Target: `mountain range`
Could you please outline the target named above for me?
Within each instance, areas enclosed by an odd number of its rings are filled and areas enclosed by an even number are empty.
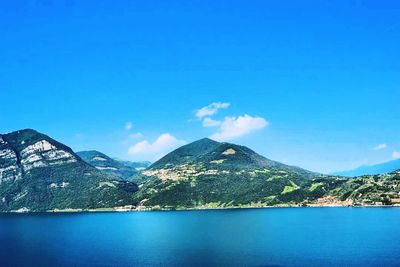
[[[147,168],[152,163],[146,162],[135,162],[121,161],[110,157],[98,151],[93,150],[91,151],[81,151],[76,154],[84,161],[97,169],[114,176],[120,178],[127,180],[131,178],[137,174],[141,171]]]
[[[333,173],[332,175],[345,176],[349,177],[353,177],[365,175],[374,175],[379,174],[390,173],[392,172],[400,169],[400,159],[396,159],[398,160],[394,160],[374,165],[367,165],[361,166],[355,169],[346,171],[338,172]]]
[[[139,190],[135,195],[139,207],[162,209],[223,208],[301,205],[358,205],[391,204],[398,201],[400,188],[398,188],[399,172],[388,174],[361,177],[350,179],[343,177],[315,173],[296,167],[283,164],[266,158],[246,147],[228,143],[220,143],[206,138],[178,148],[153,164],[141,174],[147,177]]]
[[[266,158],[246,147],[234,144],[217,142],[207,138],[199,140],[179,148],[149,166],[147,162],[135,163],[119,161],[97,151],[74,152],[68,147],[43,134],[29,128],[0,136],[0,211],[38,211],[126,209],[179,209],[224,208],[307,205],[388,205],[400,203],[400,171],[352,178],[320,174],[280,163]]]

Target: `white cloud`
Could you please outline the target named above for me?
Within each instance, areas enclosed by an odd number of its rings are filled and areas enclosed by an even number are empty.
[[[207,116],[211,116],[215,114],[221,109],[225,109],[229,108],[230,104],[231,103],[215,102],[211,104],[196,111],[196,117],[200,118],[200,119]]]
[[[125,125],[125,130],[128,131],[132,129],[133,127],[133,126],[132,122],[126,122]]]
[[[165,133],[161,135],[152,143],[146,140],[140,142],[134,145],[129,148],[128,153],[132,155],[143,154],[148,154],[159,155],[164,154],[168,152],[173,149],[185,144],[186,142],[183,140],[179,140],[170,134],[169,133]]]
[[[202,123],[203,127],[216,127],[221,125],[221,121],[217,120],[214,120],[208,117],[204,118]]]
[[[226,141],[235,139],[246,135],[258,130],[265,128],[268,124],[268,123],[264,118],[260,117],[253,117],[247,114],[242,116],[236,117],[226,117],[220,126],[218,132],[212,135],[211,138],[220,141]]]
[[[143,134],[139,132],[135,133],[131,134],[130,133],[129,138],[133,139],[137,139],[143,137]]]
[[[385,149],[387,148],[387,144],[380,144],[376,146],[372,149],[376,150],[380,150]]]
[[[400,159],[400,152],[398,151],[394,151],[392,155],[392,158],[395,159]]]

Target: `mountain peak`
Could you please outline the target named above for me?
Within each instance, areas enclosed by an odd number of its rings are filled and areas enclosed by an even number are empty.
[[[296,173],[306,176],[311,176],[313,173],[297,167],[290,166],[274,161],[268,159],[258,154],[247,147],[230,143],[221,143],[208,138],[204,138],[183,146],[168,154],[161,159],[150,166],[149,170],[153,170],[184,168],[188,164],[195,165],[199,168],[226,170],[256,170],[271,169]]]
[[[220,144],[220,143],[211,139],[207,137],[200,139],[189,144],[187,145],[200,145],[198,144],[207,145],[215,145]]]
[[[39,135],[44,136],[44,134],[42,134],[35,130],[34,129],[26,128],[27,129],[23,129],[14,131],[4,134],[0,134],[1,135],[5,137],[5,138],[10,137],[10,139],[19,138],[24,139]]]
[[[158,169],[163,168],[170,165],[176,165],[183,164],[189,162],[195,161],[198,156],[203,155],[217,147],[220,143],[215,141],[208,138],[204,138],[199,140],[198,140],[183,146],[173,151],[165,156],[155,163],[150,166],[150,169]]]
[[[12,131],[1,135],[13,134],[17,134],[27,132],[37,133],[37,131],[33,129],[29,128],[24,128],[26,129],[21,129],[13,131]]]
[[[28,147],[28,146],[32,146],[41,142],[49,146],[54,146],[69,152],[69,153],[73,153],[72,149],[65,145],[60,143],[48,136],[33,129],[23,129],[15,131],[5,134],[1,135],[2,139],[12,148],[17,151],[22,150]]]
[[[213,142],[217,142],[207,137],[203,137],[205,138],[202,138],[196,141],[202,141]]]

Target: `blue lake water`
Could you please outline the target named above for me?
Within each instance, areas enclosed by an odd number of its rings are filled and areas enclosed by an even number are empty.
[[[105,213],[18,215],[0,215],[0,266],[7,266],[244,266],[400,266],[400,208],[278,208],[276,209],[260,209],[205,211]]]

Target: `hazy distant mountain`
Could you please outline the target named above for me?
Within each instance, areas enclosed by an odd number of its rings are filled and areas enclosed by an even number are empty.
[[[333,173],[333,175],[335,175],[353,177],[365,175],[372,175],[390,173],[400,169],[400,159],[396,160],[394,160],[387,162],[379,164],[362,166],[353,170],[344,171],[340,172]]]
[[[68,147],[56,141],[45,135],[29,129],[14,132],[0,136],[0,211],[20,210],[43,211],[57,209],[87,209],[113,207],[132,203],[132,194],[138,189],[136,184],[114,178],[102,172],[87,164]]]
[[[152,163],[148,161],[139,161],[135,162],[123,160],[117,159],[119,158],[115,158],[113,159],[121,163],[126,166],[134,168],[138,171],[141,171],[149,167]]]
[[[97,169],[107,173],[121,178],[126,180],[133,177],[135,175],[140,171],[148,167],[151,163],[143,162],[137,162],[121,161],[113,159],[106,155],[98,151],[93,150],[91,151],[85,151],[77,152],[77,155],[81,157],[84,161],[93,166]]]

